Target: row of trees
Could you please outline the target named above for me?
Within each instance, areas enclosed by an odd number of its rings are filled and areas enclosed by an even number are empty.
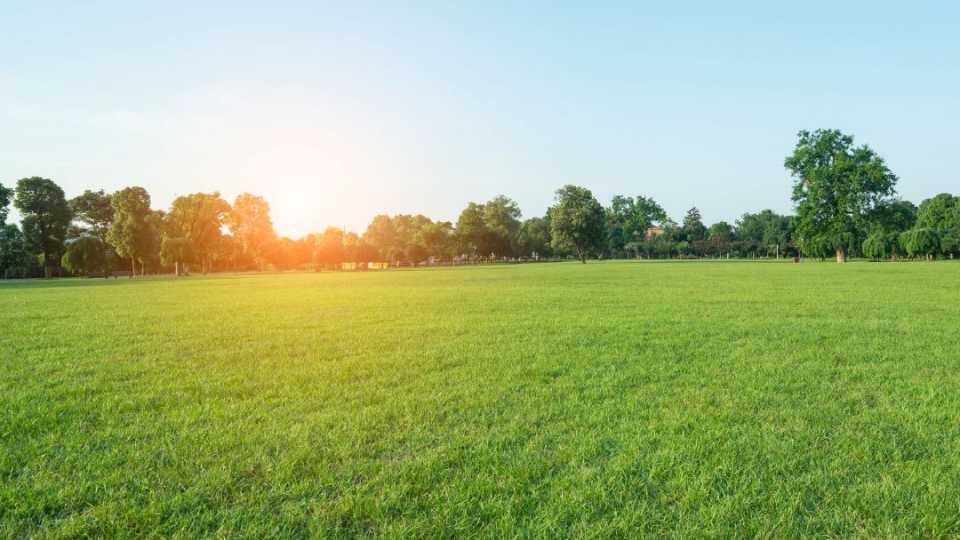
[[[592,257],[772,257],[804,255],[844,262],[848,256],[933,258],[960,255],[960,197],[944,193],[916,204],[896,198],[896,176],[868,146],[854,146],[853,138],[833,129],[799,133],[797,146],[784,163],[794,179],[792,196],[797,215],[785,217],[770,210],[745,214],[733,224],[722,221],[706,226],[697,207],[691,208],[677,224],[653,198],[616,195],[606,208],[585,188],[569,184],[556,191],[554,203],[543,216],[523,219],[518,203],[502,195],[483,203],[469,202],[454,223],[429,219],[422,215],[376,215],[362,235],[331,227],[296,240],[275,235],[268,204],[262,197],[241,193],[231,205],[217,193],[196,193],[176,198],[167,211],[152,209],[150,195],[143,187],[128,187],[113,193],[86,191],[69,201],[60,187],[50,179],[35,177],[20,179],[13,189],[0,185],[0,277],[109,273],[126,266],[131,275],[170,271],[179,274],[191,271],[284,269],[304,267],[334,267],[345,261],[408,263],[502,259],[575,257],[583,261]],[[6,222],[11,203],[22,215],[20,226]]]

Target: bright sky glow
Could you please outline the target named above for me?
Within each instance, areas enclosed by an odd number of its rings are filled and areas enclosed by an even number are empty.
[[[334,224],[361,231],[376,213],[423,213],[433,218],[453,220],[469,200],[484,201],[502,192],[518,201],[527,217],[544,213],[556,188],[571,181],[589,187],[606,204],[614,193],[654,196],[676,220],[692,205],[699,206],[707,223],[766,208],[789,211],[789,179],[782,165],[799,129],[840,128],[878,151],[901,178],[900,194],[914,201],[960,186],[952,164],[960,115],[960,3],[800,2],[739,2],[735,8],[715,2],[373,2],[0,2],[0,127],[0,182],[9,185],[23,176],[50,176],[72,196],[83,190],[141,185],[151,192],[155,207],[165,208],[177,194],[218,190],[229,200],[244,190],[266,196],[280,233],[296,236]]]

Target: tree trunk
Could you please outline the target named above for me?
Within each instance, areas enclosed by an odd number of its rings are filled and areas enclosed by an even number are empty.
[[[136,259],[133,257],[131,257],[131,279],[135,277],[136,275]]]
[[[837,263],[841,264],[845,263],[846,259],[846,255],[845,250],[843,246],[838,246],[836,249],[836,257]]]

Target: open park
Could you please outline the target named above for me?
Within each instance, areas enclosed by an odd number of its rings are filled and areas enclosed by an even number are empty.
[[[651,536],[848,537],[952,536],[960,533],[960,376],[956,366],[960,340],[960,264],[951,262],[847,263],[607,261],[384,271],[222,275],[179,279],[0,281],[0,537],[194,537],[253,538],[318,536],[437,537]]]

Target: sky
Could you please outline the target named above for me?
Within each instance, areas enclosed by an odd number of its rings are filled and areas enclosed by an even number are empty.
[[[228,201],[244,191],[266,197],[279,233],[296,237],[332,224],[361,232],[376,213],[422,213],[434,219],[455,221],[463,206],[504,194],[518,201],[525,217],[544,215],[556,189],[568,182],[586,186],[606,205],[614,194],[652,196],[678,221],[689,207],[698,206],[707,224],[767,208],[789,213],[791,179],[782,166],[801,129],[838,128],[877,151],[900,178],[899,194],[915,202],[943,191],[960,192],[960,180],[947,157],[956,154],[960,119],[960,2],[522,2],[508,1],[192,2],[0,1],[0,183],[8,186],[26,175],[53,178],[71,198],[86,189],[116,190],[132,184],[148,188],[155,208],[166,208],[177,195],[218,190]]]

